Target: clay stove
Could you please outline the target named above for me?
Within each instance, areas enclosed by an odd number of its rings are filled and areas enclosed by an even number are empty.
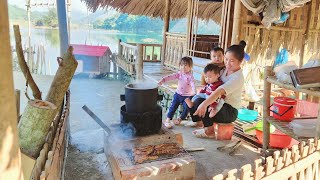
[[[114,132],[122,132],[122,134],[110,137],[105,133],[104,146],[104,151],[106,155],[113,173],[115,180],[136,180],[153,179],[157,180],[172,179],[195,179],[195,159],[183,149],[177,138],[183,136],[177,136],[171,131],[161,126],[162,124],[162,108],[156,103],[163,98],[158,95],[158,88],[155,86],[136,84],[128,84],[125,88],[125,95],[121,95],[121,100],[124,100],[126,104],[121,107],[120,114],[121,122],[119,128]],[[144,149],[146,147],[152,147],[151,151],[146,154],[139,154],[136,150]],[[159,150],[158,147],[166,147]],[[128,131],[133,133],[128,133]]]
[[[138,180],[151,179],[158,180],[171,179],[184,180],[191,179],[195,179],[195,169],[196,163],[193,157],[185,151],[177,141],[176,134],[169,130],[162,128],[157,134],[139,137],[139,136],[130,138],[126,140],[122,139],[115,140],[113,139],[111,140],[107,138],[107,135],[105,135],[104,150],[113,173],[114,178],[117,180]],[[141,163],[138,163],[134,160],[133,151],[134,148],[145,147],[150,145],[154,146],[156,145],[167,144],[172,143],[176,145],[182,149],[179,153],[172,155],[165,155],[153,160],[148,160]]]

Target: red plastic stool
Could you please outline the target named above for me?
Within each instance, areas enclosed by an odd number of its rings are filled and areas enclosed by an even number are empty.
[[[215,123],[213,124],[215,131],[215,139],[218,140],[231,140],[231,139],[233,135],[234,128],[234,124],[232,123]]]

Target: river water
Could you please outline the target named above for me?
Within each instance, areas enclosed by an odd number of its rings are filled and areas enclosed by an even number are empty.
[[[70,40],[71,44],[101,45],[108,46],[112,52],[116,52],[118,48],[118,41],[120,38],[123,42],[132,43],[147,43],[162,44],[162,34],[156,33],[135,34],[123,32],[119,32],[106,30],[89,29],[71,29],[70,35]],[[31,28],[31,43],[33,47],[36,47],[35,52],[37,53],[37,47],[41,44],[43,44],[45,48],[45,57],[47,70],[46,73],[48,75],[54,75],[58,67],[58,65],[56,61],[56,57],[59,56],[59,33],[58,29],[43,29]],[[28,46],[28,28],[20,28],[23,48],[24,47]],[[13,32],[11,29],[11,44],[13,48],[15,46],[15,42]],[[16,57],[15,53],[13,53],[13,57]],[[37,54],[35,54],[35,59],[36,61]],[[48,67],[50,63],[50,68]]]

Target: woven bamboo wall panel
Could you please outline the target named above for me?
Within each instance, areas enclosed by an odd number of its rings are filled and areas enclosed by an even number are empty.
[[[310,17],[309,32],[307,32],[307,39],[305,48],[306,50],[304,56],[304,62],[305,62],[311,58],[320,58],[320,42],[319,38],[320,34],[320,0],[312,0],[311,3],[311,7],[309,11],[310,11],[311,15]]]
[[[320,0],[313,0],[304,6],[299,8],[296,8],[290,11],[289,19],[284,23],[272,26],[269,30],[260,25],[261,21],[261,17],[250,12],[242,4],[241,15],[240,40],[245,40],[247,43],[246,51],[251,57],[249,62],[245,63],[244,68],[246,72],[251,72],[255,74],[263,72],[263,66],[272,65],[274,62],[278,53],[284,48],[288,50],[289,54],[289,60],[294,61],[297,65],[306,63],[310,58],[316,56],[320,57],[319,53],[320,49]],[[253,84],[257,84],[261,83],[261,80],[257,80],[256,75]]]

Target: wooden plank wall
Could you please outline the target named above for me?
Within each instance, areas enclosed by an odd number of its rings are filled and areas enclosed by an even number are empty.
[[[261,83],[261,79],[264,66],[272,65],[276,58],[277,54],[282,48],[286,48],[290,52],[289,60],[294,61],[299,67],[299,64],[304,64],[310,57],[319,52],[320,42],[318,37],[320,32],[320,19],[319,4],[320,0],[313,0],[302,7],[293,9],[290,13],[289,19],[284,23],[278,25],[272,26],[270,30],[266,29],[261,25],[254,25],[255,23],[259,24],[261,21],[259,16],[255,15],[250,11],[249,11],[241,4],[241,9],[240,36],[239,40],[245,40],[247,43],[246,51],[251,57],[250,61],[245,64],[245,69],[252,72],[257,78],[253,80],[256,83]],[[308,19],[310,16],[310,24],[308,27]],[[305,42],[307,42],[305,47],[304,48]],[[304,56],[301,55],[304,51]],[[304,57],[303,61],[300,59]],[[261,74],[258,76],[255,74]]]

